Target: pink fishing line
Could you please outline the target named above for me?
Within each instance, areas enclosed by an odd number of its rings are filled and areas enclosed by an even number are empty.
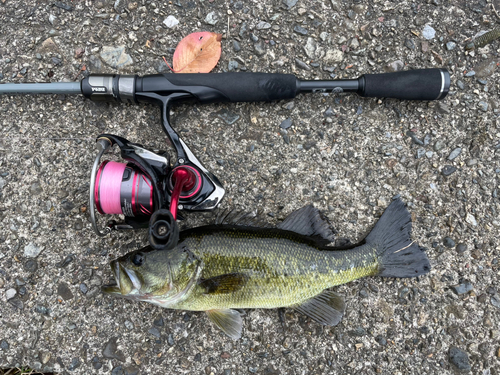
[[[120,199],[120,195],[121,183],[126,165],[127,164],[110,161],[104,166],[99,184],[99,200],[102,211],[108,214],[123,214]]]

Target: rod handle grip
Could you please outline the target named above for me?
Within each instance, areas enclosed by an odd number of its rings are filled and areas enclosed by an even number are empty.
[[[448,70],[441,68],[433,69],[421,69],[390,73],[376,74],[365,74],[359,78],[360,87],[358,93],[361,97],[379,97],[392,98],[406,100],[441,100],[447,95],[450,85],[450,76]]]

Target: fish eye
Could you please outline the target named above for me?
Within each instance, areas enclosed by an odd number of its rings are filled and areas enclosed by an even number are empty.
[[[143,259],[144,261],[143,255],[139,253],[136,253],[132,258],[132,263],[137,266],[141,266],[143,263]]]

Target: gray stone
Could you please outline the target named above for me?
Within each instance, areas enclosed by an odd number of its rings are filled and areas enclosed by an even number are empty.
[[[66,283],[59,283],[57,290],[58,295],[62,297],[63,300],[69,300],[75,297],[73,295],[69,287]]]
[[[299,0],[284,0],[282,1],[285,6],[289,9],[290,9],[296,5],[298,1]]]
[[[116,69],[120,69],[124,68],[133,64],[133,61],[130,55],[125,52],[125,45],[119,46],[104,46],[101,51],[100,56],[104,62],[112,68]]]
[[[117,342],[118,338],[116,337],[112,337],[106,344],[103,351],[103,355],[105,358],[112,359],[116,359],[122,362],[126,361],[125,360],[125,356],[121,351],[117,349]]]
[[[17,293],[17,291],[13,288],[8,289],[5,293],[5,296],[7,300],[8,300],[14,297]]]
[[[450,361],[458,370],[465,371],[470,371],[471,369],[469,362],[468,354],[464,351],[454,346],[450,348],[449,353],[449,357]]]
[[[444,247],[445,245],[447,248],[451,248],[455,247],[455,242],[449,237],[445,237],[443,240]]]
[[[33,243],[29,243],[29,244],[25,246],[24,251],[24,256],[30,258],[35,258],[42,252],[43,248],[38,246]]]
[[[257,25],[257,27],[256,25],[257,30],[262,30],[269,29],[271,28],[271,24],[268,24],[270,23],[264,21],[260,21]]]
[[[238,62],[234,60],[230,60],[228,63],[228,71],[233,71],[237,70],[239,66]]]
[[[217,117],[218,117],[224,121],[227,125],[231,125],[238,121],[241,117],[239,115],[233,112],[226,109],[222,109],[216,113]]]
[[[385,66],[385,70],[388,72],[395,72],[400,71],[404,69],[404,64],[402,61],[398,60],[397,60]]]
[[[490,301],[493,306],[500,309],[500,295],[496,294],[494,294],[491,298],[491,300]]]
[[[446,42],[446,47],[448,51],[454,50],[456,46],[456,43],[451,41],[447,43]]]
[[[472,290],[473,290],[473,286],[471,282],[467,280],[457,285],[452,286],[451,288],[457,295],[461,295],[467,293]]]
[[[307,56],[312,59],[315,57],[315,53],[317,48],[317,44],[314,38],[309,37],[307,40],[305,47],[304,45],[304,50]]]
[[[308,31],[304,28],[298,25],[296,25],[295,27],[294,25],[293,31],[299,34],[303,35],[307,35],[308,33]]]
[[[471,213],[467,213],[465,221],[469,224],[475,226],[479,225],[478,224],[475,218]]]
[[[445,148],[445,143],[443,141],[439,140],[437,140],[434,145],[434,147],[433,145],[434,151],[440,151]]]
[[[457,147],[449,154],[448,159],[449,160],[451,161],[458,157],[461,153],[462,149],[458,147]]]
[[[211,12],[206,15],[204,22],[211,25],[215,25],[218,23],[219,19],[219,15],[214,11]]]
[[[312,69],[309,65],[302,61],[296,58],[295,61],[296,66],[304,70],[309,71]]]
[[[236,52],[237,52],[241,51],[241,47],[239,42],[235,40],[233,40],[233,51]]]
[[[6,340],[1,340],[0,343],[0,349],[4,350],[5,351],[9,350],[10,346]]]
[[[163,23],[167,28],[171,28],[171,29],[175,27],[179,24],[179,20],[175,17],[173,15],[169,15],[163,22]]]
[[[462,253],[466,251],[467,249],[467,245],[463,243],[459,243],[456,248],[456,249],[458,253]]]
[[[38,195],[43,191],[41,186],[40,183],[36,182],[30,186],[30,191],[31,195]]]
[[[30,273],[34,273],[38,269],[38,265],[36,261],[32,259],[30,259],[24,263],[24,270]]]
[[[425,26],[422,32],[422,35],[425,39],[430,40],[434,38],[436,33],[436,31],[429,25],[425,25]]]
[[[285,119],[285,120],[281,122],[280,127],[280,128],[285,129],[287,129],[291,127],[293,123],[292,124],[292,120],[289,118]]]
[[[150,334],[158,338],[162,337],[161,336],[161,334],[158,328],[155,327],[151,327],[148,331]]]
[[[260,41],[254,44],[254,51],[256,55],[261,56],[265,54],[266,50],[264,41],[260,40]]]
[[[478,103],[478,107],[481,111],[486,112],[488,111],[488,103],[487,103],[483,101],[479,101]]]

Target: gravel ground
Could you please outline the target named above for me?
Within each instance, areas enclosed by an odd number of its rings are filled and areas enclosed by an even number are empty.
[[[500,375],[499,211],[500,143],[498,41],[471,53],[464,52],[465,41],[483,30],[492,30],[499,21],[490,2],[458,0],[397,1],[383,0],[283,0],[266,1],[172,0],[24,1],[0,0],[0,82],[74,81],[89,73],[108,72],[151,74],[168,70],[161,57],[171,61],[175,45],[188,33],[205,30],[223,33],[223,53],[215,71],[253,71],[294,73],[301,79],[355,78],[362,74],[413,68],[447,67],[453,78],[449,96],[442,102],[409,102],[318,94],[302,95],[289,102],[175,107],[174,126],[206,166],[222,180],[227,192],[222,208],[259,209],[274,224],[308,202],[325,211],[340,237],[356,241],[364,237],[393,197],[400,195],[414,216],[413,238],[426,248],[433,270],[419,279],[366,278],[334,289],[347,297],[347,312],[338,327],[324,327],[288,309],[282,325],[276,310],[250,310],[245,313],[243,338],[233,343],[211,325],[203,313],[179,312],[102,296],[99,288],[112,277],[107,262],[145,244],[145,233],[122,232],[100,239],[92,232],[87,208],[89,176],[95,153],[94,138],[107,131],[151,147],[165,148],[166,137],[162,132],[156,107],[93,103],[78,96],[2,96],[0,102],[0,367],[23,365],[58,373],[149,374],[179,373],[230,374],[453,374],[457,372]],[[211,223],[213,214],[189,215],[183,226]],[[120,55],[120,59],[110,59],[110,52]]]

